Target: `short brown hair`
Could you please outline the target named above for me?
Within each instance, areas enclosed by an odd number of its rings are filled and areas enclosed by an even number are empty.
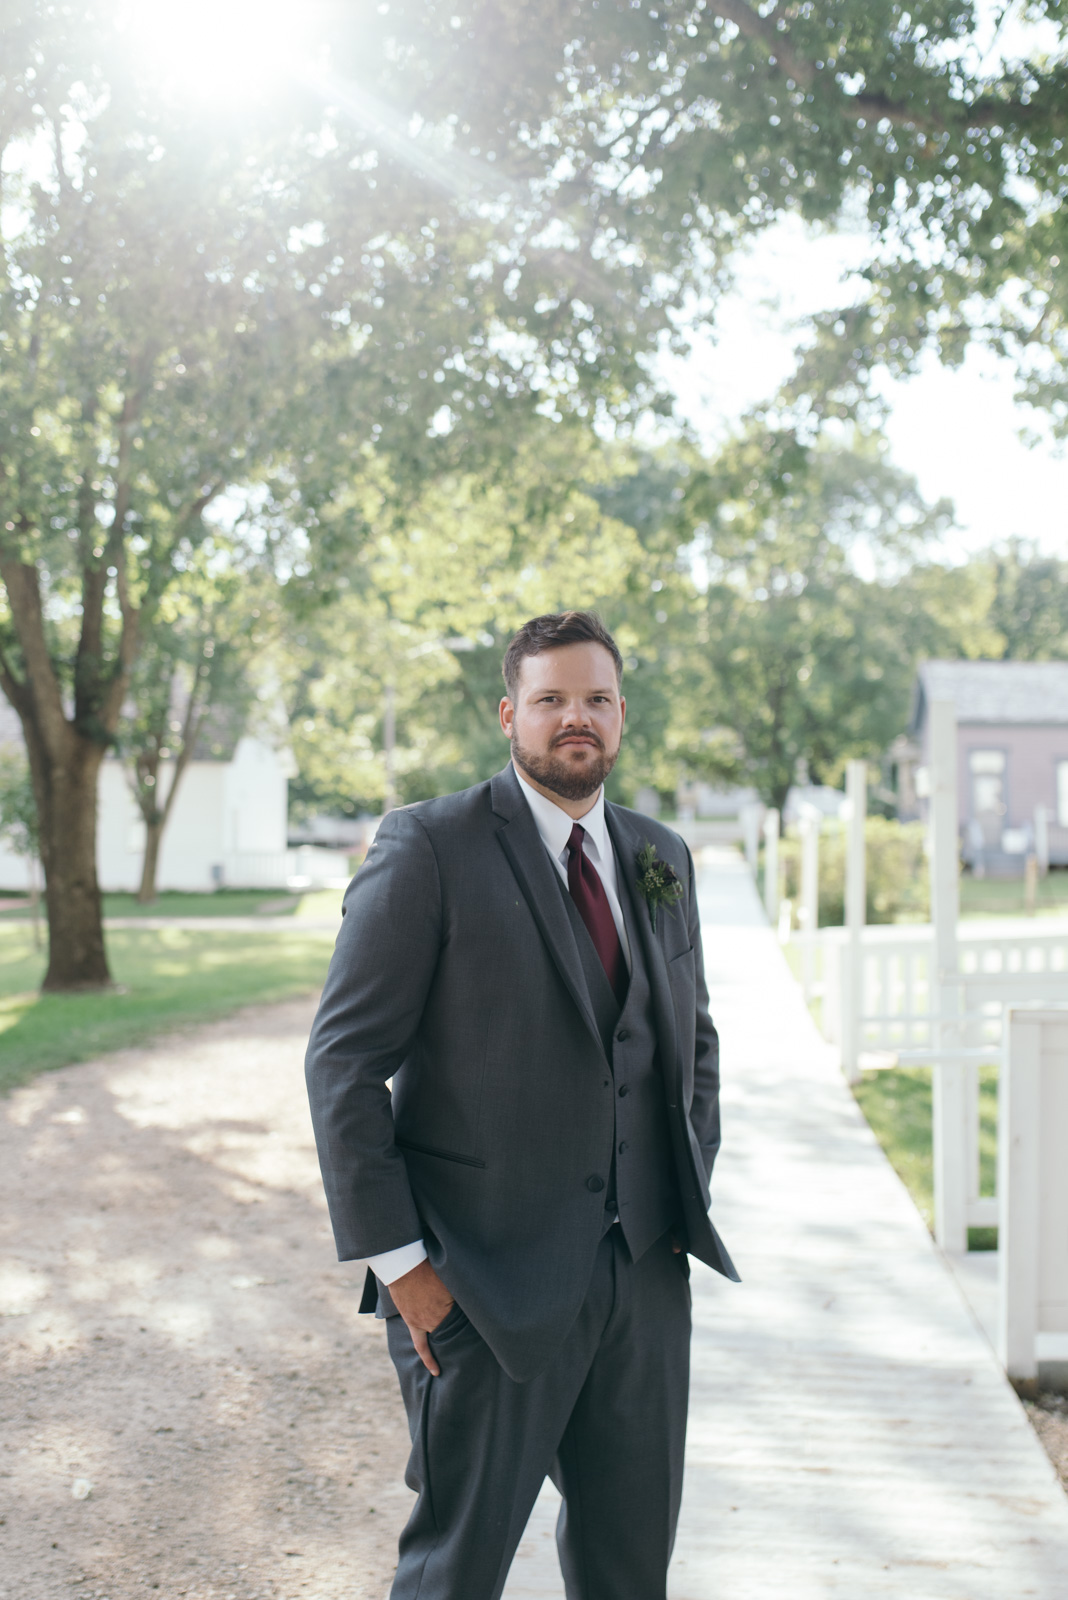
[[[583,611],[569,611],[564,613],[543,615],[525,622],[512,638],[504,657],[502,670],[508,697],[515,701],[523,658],[568,645],[591,642],[601,645],[610,653],[615,666],[618,685],[622,683],[623,659],[613,638],[601,620],[595,613]]]

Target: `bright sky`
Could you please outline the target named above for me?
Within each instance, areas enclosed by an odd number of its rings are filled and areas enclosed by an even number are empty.
[[[955,504],[959,527],[947,540],[946,554],[955,558],[1015,534],[1036,538],[1046,551],[1064,553],[1068,547],[1068,453],[1050,440],[1029,448],[1020,439],[1021,430],[1042,431],[1042,415],[1015,403],[1013,374],[1007,365],[974,353],[959,371],[950,372],[932,360],[921,374],[907,382],[884,385],[892,408],[887,430],[895,462],[916,477],[927,500],[949,497]],[[661,369],[677,395],[679,411],[710,445],[716,442],[747,407],[770,397],[793,369],[798,322],[804,315],[847,302],[852,297],[844,280],[864,255],[864,240],[848,234],[812,235],[797,221],[787,221],[758,241],[736,271],[737,291],[721,304],[712,332],[702,332],[689,359],[669,358]]]

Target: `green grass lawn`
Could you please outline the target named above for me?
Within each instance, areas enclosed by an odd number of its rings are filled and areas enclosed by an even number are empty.
[[[104,918],[242,916],[261,915],[291,916],[296,919],[328,917],[338,912],[343,891],[331,889],[292,894],[282,890],[223,890],[207,893],[162,892],[153,903],[142,906],[131,893],[110,893],[102,896]],[[27,900],[0,913],[0,922],[26,920],[29,916],[29,904]]]
[[[976,879],[968,873],[962,873],[960,879],[960,908],[962,917],[1001,915],[1026,915],[1024,883],[1022,879],[1010,880],[986,878]],[[1068,870],[1055,869],[1037,881],[1036,915],[1068,915]]]
[[[255,1002],[281,1000],[313,991],[323,982],[334,938],[327,932],[301,931],[296,920],[292,932],[197,932],[179,929],[112,931],[107,940],[111,967],[118,991],[83,995],[41,995],[36,991],[44,970],[44,955],[34,950],[29,926],[21,921],[0,925],[0,1093],[40,1072],[91,1058],[98,1054],[140,1042],[173,1026],[202,1022]]]
[[[901,1067],[863,1073],[861,1082],[854,1087],[855,1096],[876,1136],[898,1174],[902,1178],[929,1228],[933,1227],[932,1092],[932,1071],[923,1067]],[[980,1193],[989,1195],[995,1192],[997,1148],[997,1068],[992,1066],[980,1069]],[[969,1249],[996,1249],[997,1230],[993,1228],[969,1229]]]

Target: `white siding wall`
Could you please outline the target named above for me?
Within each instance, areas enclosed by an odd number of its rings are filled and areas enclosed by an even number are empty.
[[[276,751],[252,738],[246,737],[239,741],[230,764],[225,768],[224,789],[226,813],[228,823],[227,848],[230,853],[271,853],[285,850],[287,843],[288,786],[286,772]]]
[[[286,885],[287,757],[257,740],[247,736],[239,741],[232,762],[194,761],[187,767],[162,841],[158,878],[158,888],[208,892],[220,882],[229,886]],[[121,763],[109,759],[102,764],[99,790],[98,873],[104,890],[134,890],[139,886],[145,831]],[[242,856],[254,857],[248,873],[242,871]],[[270,857],[270,870],[265,869],[264,858]]]
[[[7,891],[25,892],[29,887],[29,863],[16,855],[0,842],[0,894]]]

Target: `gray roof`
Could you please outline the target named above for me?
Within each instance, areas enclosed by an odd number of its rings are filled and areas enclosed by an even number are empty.
[[[953,700],[960,724],[1014,724],[1045,725],[1068,724],[1068,662],[978,661],[928,661],[920,664],[908,731],[915,734],[926,720],[928,703],[936,699]]]

